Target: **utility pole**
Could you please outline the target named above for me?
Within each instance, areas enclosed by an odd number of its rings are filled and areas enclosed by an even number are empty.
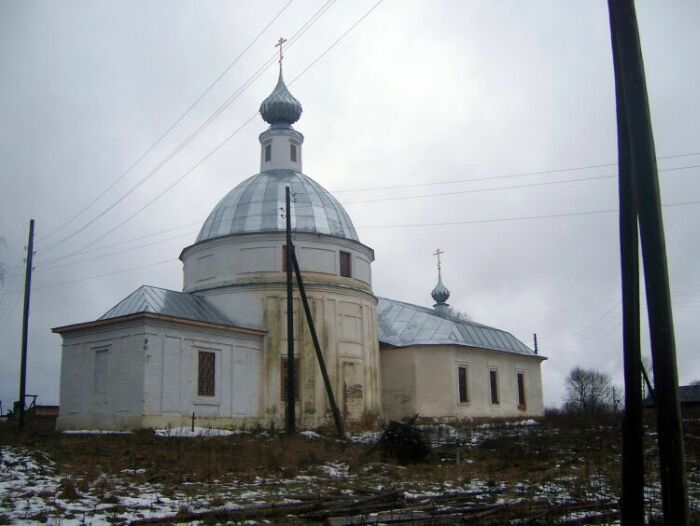
[[[621,147],[628,149],[629,166],[631,186],[637,208],[647,300],[655,386],[663,513],[665,524],[687,526],[689,519],[682,428],[677,390],[678,383],[674,332],[656,158],[649,109],[645,75],[635,9],[633,0],[608,0],[618,102],[622,100],[622,112],[618,111],[618,118],[623,117],[625,135]],[[630,303],[625,320],[630,324],[625,327],[625,337],[634,339],[634,306]],[[641,365],[640,357],[635,357],[638,364],[628,363],[625,356],[625,374],[629,368],[638,372]],[[629,249],[625,247],[627,256],[623,265],[623,273],[631,269]],[[628,210],[625,216],[625,235],[629,236],[628,223],[630,215]],[[623,513],[623,521],[628,526],[637,514],[631,512],[626,522]],[[633,288],[633,282],[623,281],[623,288]],[[641,434],[635,438],[641,440]]]
[[[294,351],[293,304],[292,257],[291,216],[291,203],[290,186],[285,187],[285,199],[286,239],[286,270],[287,292],[287,355],[286,410],[286,420],[285,418],[286,432],[291,435],[295,433],[295,384],[294,380],[295,376]]]
[[[19,391],[19,428],[23,430],[25,423],[26,372],[27,362],[28,329],[31,285],[33,252],[34,224],[34,219],[30,219],[29,234],[27,249],[24,298],[21,350],[20,382]]]
[[[644,524],[644,473],[641,365],[638,240],[638,215],[635,194],[630,144],[620,68],[619,49],[613,44],[613,58],[615,74],[618,155],[619,219],[623,324],[623,355],[625,386],[625,407],[622,423],[622,476],[621,519],[624,526]],[[611,33],[617,35],[616,19],[611,11],[610,17]]]
[[[340,411],[337,405],[321,349],[311,311],[305,289],[302,276],[299,265],[293,245],[291,245],[293,263],[302,302],[305,312],[317,359],[319,365],[335,424],[338,437],[345,440],[344,427]]]

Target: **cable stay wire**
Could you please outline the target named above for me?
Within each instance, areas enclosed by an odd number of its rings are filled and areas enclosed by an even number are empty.
[[[244,92],[277,60],[277,53],[270,56],[233,94],[200,124],[198,128],[172,150],[153,168],[133,186],[85,224],[59,240],[38,251],[38,254],[46,253],[82,232],[114,208],[157,173],[171,160],[183,150],[207,128]],[[336,0],[328,0],[321,8],[315,12],[289,40],[287,46],[287,50],[321,17]]]
[[[66,221],[47,234],[38,238],[39,241],[50,238],[65,227],[83,214],[103,197],[149,155],[182,121],[223,78],[241,59],[271,26],[286,10],[294,0],[289,0],[287,2],[237,56],[204,90],[177,118],[158,138],[152,145],[148,148],[123,172],[96,197]]]
[[[259,112],[257,111],[201,159],[163,190],[150,200],[125,219],[112,228],[79,249],[63,257],[68,257],[82,252],[92,246],[97,242],[120,228],[150,206],[202,165],[251,122],[258,116]],[[343,34],[340,39],[333,42],[320,56],[323,56],[354,28],[372,12],[384,0],[380,0],[377,3],[347,30]],[[318,58],[303,70],[303,73],[307,72],[313,64],[318,63]],[[301,76],[301,74],[296,76],[290,85]],[[333,3],[336,0],[328,0]]]
[[[420,226],[447,226],[469,224],[496,223],[511,221],[552,218],[567,217],[596,214],[613,213],[618,211],[611,209],[610,210],[575,212],[534,216],[503,218],[454,222],[414,224],[410,225],[381,225],[370,227],[357,227],[360,228],[394,228]],[[676,207],[700,204],[700,200],[694,201],[662,204],[663,207]],[[176,259],[170,259],[145,266],[152,266],[158,264],[162,264],[169,261],[179,261]],[[62,284],[78,282],[81,279],[52,285],[50,286],[57,286]],[[0,296],[15,293],[18,291],[11,291],[9,292],[0,293]],[[45,288],[48,286],[33,286],[32,289]],[[136,269],[141,267],[134,267],[123,271]],[[94,277],[104,277],[102,275]],[[119,270],[117,273],[123,272]],[[85,279],[93,279],[93,277]],[[108,276],[114,273],[109,273]]]
[[[383,190],[442,185],[456,184],[463,183],[497,179],[502,179],[559,173],[609,167],[616,167],[618,163],[604,163],[535,171],[521,172],[492,176],[488,176],[464,179],[459,179],[409,184],[394,185],[354,188],[330,190],[335,193],[367,191]],[[657,160],[662,160],[680,158],[700,155],[700,152],[687,153],[663,156],[657,156]],[[664,169],[667,171],[690,168],[691,167],[681,167]]]

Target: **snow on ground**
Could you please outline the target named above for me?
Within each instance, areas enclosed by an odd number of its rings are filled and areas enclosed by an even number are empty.
[[[133,434],[132,431],[124,431],[106,430],[93,429],[89,430],[67,430],[63,431],[64,434],[85,435],[107,434],[122,435],[129,434]]]
[[[155,432],[156,436],[165,437],[180,437],[185,438],[204,437],[227,436],[246,433],[242,430],[231,430],[210,428],[198,427],[193,428],[188,426],[189,427],[179,427],[160,429],[156,429]]]

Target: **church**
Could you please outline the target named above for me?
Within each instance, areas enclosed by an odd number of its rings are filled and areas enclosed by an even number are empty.
[[[456,316],[447,303],[450,294],[438,270],[438,284],[432,292],[432,309],[373,295],[371,267],[376,253],[361,242],[346,210],[325,188],[302,172],[304,136],[292,126],[301,118],[302,107],[285,86],[281,66],[277,86],[261,104],[260,114],[270,127],[260,135],[260,172],[237,185],[211,211],[194,243],[181,251],[184,279],[182,292],[147,286],[140,287],[96,320],[53,328],[62,338],[59,429],[130,429],[187,426],[194,420],[199,427],[283,427],[285,418],[287,346],[286,219],[283,214],[287,186],[294,196],[290,213],[293,241],[334,396],[346,424],[373,423],[420,414],[421,418],[458,419],[539,416],[544,413],[540,365],[545,359],[509,333]],[[333,420],[298,291],[294,288],[294,389],[297,427],[308,429],[326,425]]]

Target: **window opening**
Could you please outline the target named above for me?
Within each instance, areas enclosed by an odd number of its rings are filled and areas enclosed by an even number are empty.
[[[296,145],[292,144],[290,146],[290,157],[291,161],[296,163],[297,161],[297,149]]]
[[[525,388],[524,381],[524,373],[519,372],[517,375],[518,400],[518,408],[524,409],[526,406]]]
[[[215,394],[215,353],[207,351],[199,351],[198,356],[198,395],[213,397]]]
[[[490,370],[490,381],[491,403],[494,404],[499,404],[498,381],[498,375],[496,370]]]
[[[351,254],[348,252],[340,251],[340,275],[344,277],[352,277],[351,260]]]
[[[271,161],[271,144],[267,144],[266,146],[265,144],[265,161],[267,162]]]
[[[466,366],[458,366],[458,379],[459,403],[465,403],[469,401],[468,394],[468,370]]]

